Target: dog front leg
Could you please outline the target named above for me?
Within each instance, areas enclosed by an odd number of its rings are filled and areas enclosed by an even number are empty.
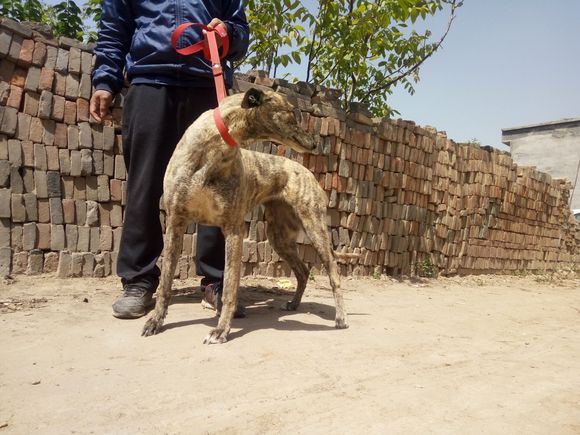
[[[204,340],[204,344],[212,344],[223,343],[227,341],[227,336],[230,330],[231,324],[236,308],[238,291],[241,275],[241,266],[243,239],[243,228],[236,228],[234,231],[223,229],[225,238],[225,259],[224,282],[222,294],[222,298],[223,304],[217,327],[211,331],[209,335]]]

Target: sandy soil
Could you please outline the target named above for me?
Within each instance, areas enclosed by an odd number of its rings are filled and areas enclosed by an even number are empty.
[[[248,306],[248,318],[236,320],[228,344],[205,346],[201,342],[217,319],[201,307],[195,282],[176,282],[177,293],[162,334],[148,338],[139,337],[144,319],[125,321],[112,318],[110,306],[118,291],[116,279],[84,279],[62,280],[50,277],[19,277],[13,282],[0,283],[0,434],[183,434],[214,433],[237,434],[317,433],[412,434],[580,434],[580,281],[539,278],[476,277],[432,280],[419,282],[369,279],[344,281],[350,329],[333,329],[333,301],[324,276],[310,283],[299,312],[287,313],[277,309],[290,293],[278,279],[244,279],[241,298]]]

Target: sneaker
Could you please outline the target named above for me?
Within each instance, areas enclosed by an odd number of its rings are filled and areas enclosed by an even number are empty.
[[[223,305],[221,297],[222,292],[222,288],[220,284],[212,284],[200,287],[203,294],[203,298],[201,303],[203,308],[210,309],[216,311],[216,315],[219,316]],[[234,314],[234,318],[242,318],[246,317],[245,307],[238,303]]]
[[[117,318],[126,319],[133,319],[141,317],[145,315],[149,307],[153,305],[153,292],[140,286],[133,284],[125,284],[123,288],[123,294],[116,300],[112,306],[113,310],[113,316]]]

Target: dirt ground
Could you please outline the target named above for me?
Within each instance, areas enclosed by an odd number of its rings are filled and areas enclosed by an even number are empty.
[[[243,279],[242,299],[247,306],[248,318],[236,320],[227,344],[207,346],[201,342],[217,319],[201,307],[197,283],[176,281],[176,293],[163,333],[146,339],[139,335],[145,319],[119,321],[111,316],[111,304],[118,292],[117,279],[68,279],[20,276],[0,284],[0,434],[202,434],[354,433],[373,434],[580,434],[580,280],[561,280],[539,277],[474,277],[416,281],[384,279],[344,279],[350,329],[333,329],[333,301],[325,276],[310,282],[301,308],[295,313],[280,312],[279,305],[289,297],[288,281],[273,279]]]

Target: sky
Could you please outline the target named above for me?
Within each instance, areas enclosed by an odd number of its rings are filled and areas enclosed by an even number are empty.
[[[460,142],[476,139],[483,145],[488,145],[507,150],[501,142],[501,129],[569,118],[580,117],[580,0],[465,0],[441,49],[423,64],[420,71],[421,81],[415,85],[416,92],[412,96],[402,89],[396,90],[387,102],[401,113],[398,117],[413,121],[420,125],[429,125],[446,132],[451,139]],[[449,16],[441,13],[419,27],[431,29],[436,40],[442,34]]]

